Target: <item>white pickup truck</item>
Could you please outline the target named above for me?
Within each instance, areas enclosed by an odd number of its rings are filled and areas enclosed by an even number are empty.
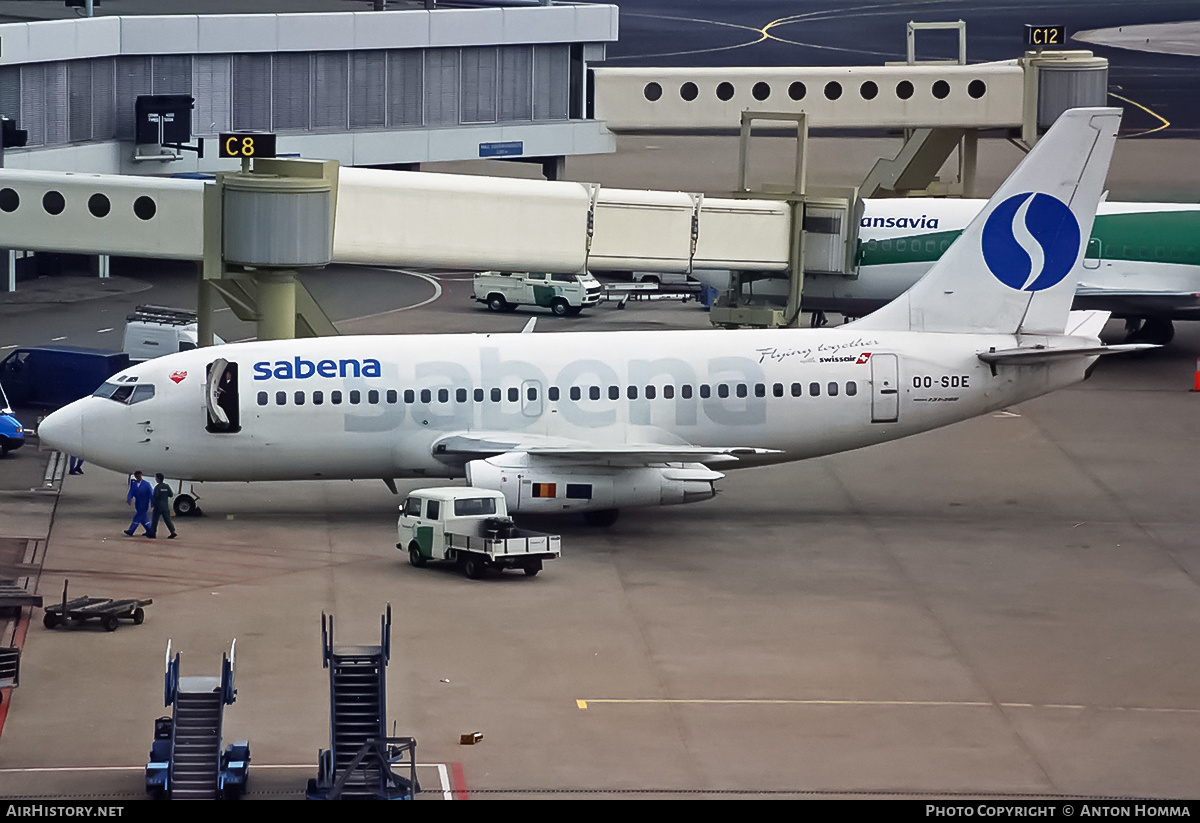
[[[541,571],[544,560],[560,557],[560,536],[517,529],[507,515],[505,499],[501,492],[469,487],[441,487],[413,491],[400,506],[397,549],[407,551],[411,565],[421,567],[431,560],[442,560],[458,564],[470,579],[482,578],[488,569],[521,568],[527,576],[535,576]]]
[[[603,286],[590,274],[571,274],[493,271],[479,273],[474,276],[473,299],[487,304],[493,311],[513,311],[520,305],[534,305],[549,309],[557,316],[577,315],[585,308],[593,306],[599,302]]]

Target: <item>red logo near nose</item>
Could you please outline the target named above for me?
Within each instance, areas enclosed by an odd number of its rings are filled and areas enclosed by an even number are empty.
[[[170,374],[169,379],[177,384],[181,382],[185,379],[187,375],[187,371],[176,371]]]

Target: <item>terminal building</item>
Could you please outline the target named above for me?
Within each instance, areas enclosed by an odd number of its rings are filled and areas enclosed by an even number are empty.
[[[587,66],[604,59],[606,45],[617,38],[617,6],[558,4],[290,14],[115,16],[0,24],[0,114],[23,132],[24,146],[6,148],[3,165],[10,168],[103,173],[170,175],[230,169],[211,145],[202,158],[192,151],[139,142],[134,113],[140,97],[191,96],[191,136],[211,140],[223,131],[275,131],[280,154],[335,159],[344,165],[410,168],[426,162],[496,157],[536,160],[554,177],[566,155],[614,152],[614,136],[587,112]]]

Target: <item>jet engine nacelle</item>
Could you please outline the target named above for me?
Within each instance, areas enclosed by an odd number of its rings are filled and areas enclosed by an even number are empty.
[[[529,514],[597,511],[631,507],[644,507],[694,502],[711,499],[715,494],[714,482],[724,476],[700,464],[682,464],[665,467],[564,467],[547,460],[530,459],[527,455],[508,454],[488,459],[470,461],[465,468],[469,485],[503,492],[509,512]]]

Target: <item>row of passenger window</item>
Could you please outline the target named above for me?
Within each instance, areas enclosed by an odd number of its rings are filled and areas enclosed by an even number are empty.
[[[683,399],[691,399],[698,394],[701,399],[735,397],[739,398],[772,396],[778,398],[787,396],[837,396],[841,393],[851,397],[857,394],[857,383],[852,381],[841,384],[831,381],[826,383],[810,382],[806,388],[799,382],[791,383],[790,388],[782,383],[767,384],[725,383],[699,385],[696,391],[690,383],[678,387],[667,385],[626,386],[624,394],[627,399],[673,399],[677,396]],[[381,400],[390,405],[399,403],[412,404],[418,401],[425,404],[451,402],[451,388],[440,389],[368,391],[353,390],[346,392],[335,390],[326,393],[320,390],[310,392],[296,391],[292,394],[292,404],[341,405],[380,404]],[[461,387],[453,390],[453,402],[466,403],[470,399],[476,402],[520,402],[522,390],[514,386],[503,389],[495,387],[488,390],[476,388],[471,391]],[[621,387],[613,385],[608,387],[592,386],[571,386],[566,393],[572,401],[589,400],[598,401],[604,398],[617,401],[622,395]],[[539,398],[539,386],[525,386],[525,400],[536,402]],[[549,401],[561,400],[560,387],[552,386],[545,393]],[[288,391],[276,391],[274,401],[276,405],[288,405]],[[257,395],[258,406],[268,406],[271,401],[269,392],[261,391]]]

